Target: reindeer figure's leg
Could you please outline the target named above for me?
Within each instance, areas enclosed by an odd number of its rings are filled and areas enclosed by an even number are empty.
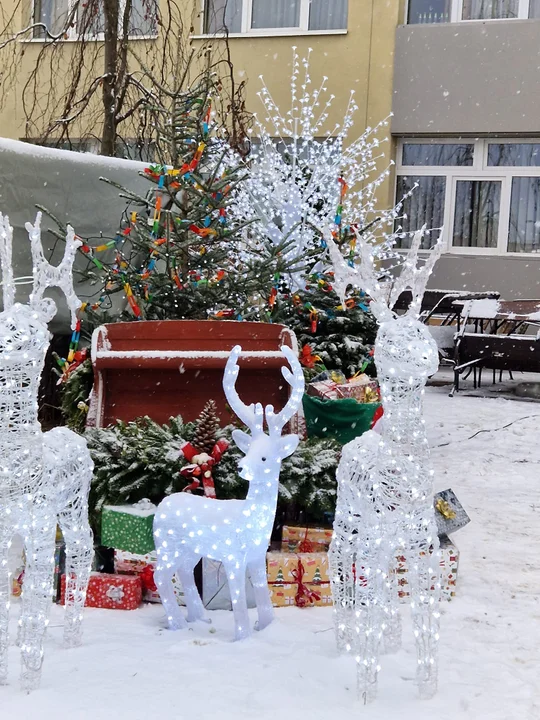
[[[355,544],[349,540],[352,536],[352,528],[346,529],[338,525],[336,526],[334,532],[328,555],[331,585],[332,589],[334,624],[338,651],[349,652],[352,646],[353,632],[355,621],[354,615],[355,599],[355,556],[354,552]]]
[[[23,689],[29,692],[39,686],[43,654],[43,646],[52,599],[54,563],[54,545],[56,529],[56,514],[52,508],[41,505],[34,508],[29,520],[26,534],[24,538],[26,553],[26,566],[23,590],[21,648],[22,662],[21,683]]]
[[[8,563],[9,550],[11,543],[11,533],[9,528],[5,525],[0,525],[0,685],[7,683],[9,634],[8,630],[10,599],[11,590]]]
[[[427,699],[433,697],[437,689],[437,670],[440,611],[439,607],[440,595],[440,565],[439,544],[436,529],[432,527],[432,534],[429,540],[423,539],[410,549],[407,559],[409,580],[411,589],[411,602],[413,625],[417,650],[417,680],[420,696]],[[433,543],[433,552],[428,551]]]
[[[210,622],[210,619],[206,617],[205,609],[198,590],[195,583],[194,574],[194,569],[200,559],[198,555],[186,552],[181,555],[177,569],[177,573],[183,589],[187,610],[187,622],[193,622],[199,620]]]
[[[88,518],[88,497],[93,469],[93,464],[85,442],[81,437],[66,428],[56,428],[43,435],[45,468],[49,478],[50,488],[49,492],[53,493],[57,503],[58,522],[62,531],[66,547],[66,579],[64,641],[65,646],[72,647],[80,644],[82,632],[82,618],[93,555],[93,537]]]
[[[359,538],[356,566],[355,647],[357,666],[357,681],[358,693],[365,703],[374,701],[377,691],[377,678],[380,667],[379,660],[386,617],[385,610],[387,604],[389,556],[383,542],[380,546],[368,539],[380,535],[380,529]]]
[[[173,559],[171,553],[162,544],[158,544],[159,540],[156,535],[157,555],[157,561],[154,578],[161,600],[167,616],[167,620],[169,629],[174,630],[183,629],[187,627],[186,621],[180,609],[176,598],[172,581],[177,569],[177,559]]]
[[[229,560],[225,560],[224,565],[227,575],[231,598],[235,625],[235,640],[240,640],[250,635],[251,631],[247,607],[246,590],[246,557]]]
[[[248,569],[251,579],[253,585],[258,614],[258,620],[255,626],[255,630],[262,630],[270,624],[274,618],[274,611],[272,606],[267,577],[266,560],[266,556],[264,553],[261,557],[249,562]]]
[[[402,634],[401,615],[399,606],[398,585],[398,580],[396,572],[397,560],[397,552],[392,552],[391,559],[392,561],[388,571],[388,581],[387,585],[388,591],[386,605],[384,609],[385,615],[385,624],[382,643],[382,652],[386,654],[396,653],[400,648],[402,640]]]
[[[65,647],[75,647],[81,643],[83,610],[85,602],[93,555],[93,535],[88,522],[88,506],[86,499],[75,503],[60,513],[58,518],[66,546],[66,582],[65,605],[64,641]]]

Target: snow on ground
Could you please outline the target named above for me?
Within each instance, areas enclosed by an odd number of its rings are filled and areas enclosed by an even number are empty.
[[[241,643],[232,643],[232,617],[225,611],[212,612],[213,626],[200,624],[184,632],[172,633],[164,629],[161,606],[147,606],[134,612],[86,610],[84,646],[68,651],[60,647],[62,609],[53,607],[41,689],[29,696],[21,695],[17,685],[18,655],[15,646],[10,651],[11,685],[0,688],[0,718],[18,717],[27,720],[106,720],[163,718],[169,720],[292,720],[301,717],[324,720],[360,717],[370,720],[538,720],[540,716],[540,562],[539,434],[540,406],[530,403],[447,395],[447,388],[431,389],[427,396],[427,420],[433,451],[437,490],[453,487],[473,521],[454,537],[462,553],[457,598],[443,606],[438,696],[430,701],[417,700],[413,681],[415,660],[410,624],[405,624],[403,649],[396,655],[383,658],[378,700],[365,708],[355,698],[355,667],[352,658],[336,656],[330,609],[279,609],[273,626]]]

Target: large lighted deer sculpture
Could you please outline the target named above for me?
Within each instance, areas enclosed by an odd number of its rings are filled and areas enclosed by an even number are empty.
[[[288,346],[280,348],[293,370],[282,366],[282,375],[291,387],[290,397],[284,408],[276,415],[271,404],[264,409],[261,404],[245,406],[234,387],[239,373],[238,358],[242,348],[236,346],[230,354],[225,370],[223,386],[229,405],[250,431],[251,436],[239,429],[233,431],[233,440],[245,455],[239,463],[240,476],[249,482],[249,489],[245,500],[216,500],[184,493],[177,493],[165,499],[159,506],[155,515],[154,530],[158,559],[155,578],[171,629],[186,628],[186,620],[178,607],[171,580],[177,572],[183,588],[188,612],[187,622],[204,619],[204,608],[194,581],[193,569],[202,556],[222,562],[228,578],[235,624],[235,639],[242,639],[250,634],[245,588],[247,570],[251,576],[258,613],[257,629],[261,630],[273,620],[273,613],[266,576],[266,554],[275,517],[282,460],[295,452],[299,436],[292,434],[281,436],[282,429],[299,409],[304,391],[304,375],[295,353]],[[265,417],[269,434],[263,431]]]
[[[343,300],[349,284],[360,286],[372,299],[371,307],[380,324],[375,344],[375,357],[384,411],[380,433],[370,431],[345,446],[337,473],[338,493],[334,530],[329,556],[338,647],[355,653],[358,670],[358,688],[366,703],[375,697],[380,652],[398,649],[401,637],[395,570],[397,555],[406,557],[415,638],[417,647],[417,679],[421,696],[430,697],[437,691],[437,664],[439,579],[438,540],[433,507],[432,474],[423,416],[424,385],[438,367],[438,350],[428,328],[418,320],[422,298],[430,273],[441,252],[440,240],[423,264],[418,260],[424,229],[415,234],[398,276],[393,281],[379,282],[381,270],[377,260],[384,251],[357,236],[361,262],[351,268],[331,238],[327,238],[335,276],[334,287]],[[404,290],[412,291],[412,302],[406,314],[399,317],[391,310]]]
[[[65,294],[73,319],[80,304],[73,290],[72,268],[78,244],[72,228],[68,227],[64,258],[58,267],[51,266],[45,259],[41,244],[40,213],[34,225],[27,223],[33,261],[33,292],[27,305],[16,303],[12,261],[12,230],[7,217],[0,215],[0,251],[4,308],[0,315],[0,685],[7,682],[8,622],[10,587],[8,568],[8,552],[14,534],[19,534],[24,542],[26,562],[18,640],[22,656],[21,686],[29,692],[39,684],[43,654],[43,644],[52,598],[55,538],[58,521],[62,530],[66,546],[66,566],[67,580],[64,643],[70,646],[80,642],[82,614],[93,552],[92,534],[88,522],[88,495],[93,465],[84,440],[66,427],[43,433],[38,420],[38,387],[50,338],[47,324],[57,311],[54,302],[42,296],[47,287],[58,286]]]

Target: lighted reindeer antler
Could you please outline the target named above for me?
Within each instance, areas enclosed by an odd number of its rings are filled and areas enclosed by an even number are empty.
[[[237,416],[251,431],[253,435],[263,433],[263,409],[260,403],[247,405],[241,401],[236,388],[236,381],[239,373],[238,358],[241,352],[241,346],[237,345],[232,350],[227,361],[224,374],[223,386],[225,395],[230,406]]]
[[[279,413],[275,414],[274,409],[272,405],[267,405],[265,409],[265,415],[270,435],[281,435],[282,429],[298,410],[301,404],[305,386],[303,371],[296,355],[291,348],[282,345],[281,350],[289,362],[291,369],[282,365],[281,371],[284,378],[291,387],[291,392],[287,403]]]
[[[402,292],[410,290],[412,295],[412,299],[406,314],[418,317],[426,287],[434,266],[442,252],[442,227],[439,233],[439,237],[426,258],[420,258],[421,265],[419,262],[419,253],[423,236],[427,233],[425,224],[421,229],[415,232],[405,259],[401,266],[400,274],[393,283],[389,301],[390,309],[394,306]]]
[[[15,288],[13,275],[12,258],[12,245],[13,229],[9,222],[9,218],[0,212],[0,260],[2,272],[3,300],[3,307],[5,311],[13,306],[15,298]]]
[[[73,283],[73,266],[77,248],[82,244],[75,236],[73,228],[69,225],[67,226],[66,245],[63,259],[59,265],[54,268],[45,258],[41,241],[41,212],[38,212],[34,226],[28,222],[25,226],[30,238],[33,263],[33,271],[34,283],[31,304],[36,305],[42,302],[44,291],[49,287],[59,287],[63,292],[71,312],[72,329],[75,329],[76,321],[76,314],[82,303],[75,294]]]
[[[421,264],[419,264],[419,253],[421,242],[426,230],[426,226],[414,233],[410,248],[407,252],[404,260],[396,266],[401,270],[393,280],[378,281],[381,273],[377,265],[380,253],[379,246],[365,241],[360,233],[355,231],[360,262],[353,265],[348,264],[333,239],[329,230],[324,234],[334,271],[334,287],[343,304],[348,286],[356,285],[366,292],[372,299],[371,309],[379,321],[390,320],[394,315],[392,310],[402,292],[409,289],[412,294],[412,301],[406,313],[418,317],[422,300],[429,277],[442,251],[442,228],[437,242],[430,251],[426,259],[420,257]]]

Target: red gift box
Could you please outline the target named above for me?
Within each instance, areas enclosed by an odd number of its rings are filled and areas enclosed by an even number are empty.
[[[89,582],[85,606],[90,607],[110,609],[133,610],[138,608],[142,600],[142,583],[139,575],[117,575],[101,573],[92,573]],[[66,576],[62,574],[61,583],[61,604],[65,604]]]

